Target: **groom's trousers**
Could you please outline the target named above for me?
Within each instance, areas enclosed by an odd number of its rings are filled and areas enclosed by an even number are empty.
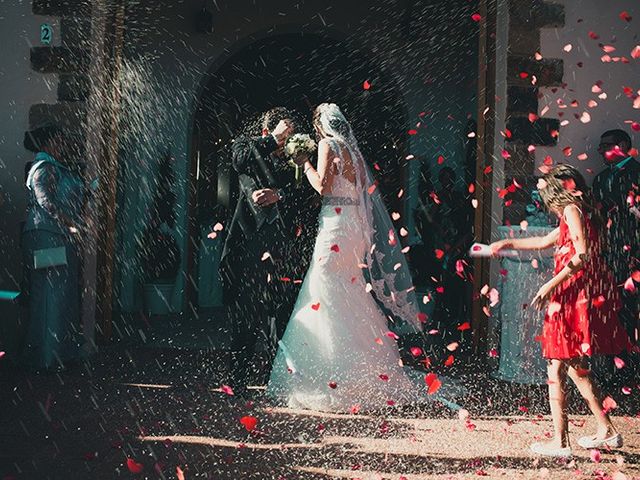
[[[231,327],[232,341],[231,384],[239,392],[243,391],[252,373],[260,373],[255,362],[256,348],[259,342],[267,346],[268,366],[275,354],[277,340],[281,338],[295,303],[299,285],[293,282],[299,277],[299,267],[291,262],[296,257],[291,255],[295,242],[284,234],[279,223],[265,225],[252,239],[237,247],[229,260],[229,265],[224,275],[226,309]]]

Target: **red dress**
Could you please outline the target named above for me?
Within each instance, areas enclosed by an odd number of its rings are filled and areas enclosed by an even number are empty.
[[[582,215],[588,243],[588,258],[584,267],[562,283],[552,293],[545,317],[541,339],[543,356],[550,359],[565,359],[596,354],[617,354],[631,346],[626,332],[618,319],[618,312],[621,307],[620,295],[611,273],[601,253],[601,244],[598,233],[587,216]],[[554,274],[559,273],[569,262],[575,253],[568,226],[563,215],[560,221],[560,232],[554,255]]]

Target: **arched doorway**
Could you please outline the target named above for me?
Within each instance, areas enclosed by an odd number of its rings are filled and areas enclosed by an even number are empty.
[[[314,106],[325,101],[338,102],[349,118],[359,139],[361,149],[370,163],[376,165],[374,170],[390,210],[401,211],[402,200],[397,197],[405,182],[405,145],[407,121],[406,109],[398,87],[390,76],[386,75],[370,52],[366,52],[351,43],[316,34],[292,33],[265,38],[245,47],[208,75],[196,107],[193,123],[191,183],[189,214],[190,218],[187,303],[195,314],[203,307],[214,307],[221,300],[209,276],[216,273],[220,242],[213,248],[216,239],[207,239],[206,235],[218,221],[224,223],[233,210],[237,188],[235,175],[230,167],[229,145],[234,136],[246,128],[247,121],[253,119],[268,108],[280,105],[295,109],[308,118]]]

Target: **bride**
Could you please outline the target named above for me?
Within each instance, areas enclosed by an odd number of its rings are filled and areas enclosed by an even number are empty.
[[[403,367],[393,333],[389,331],[388,318],[374,298],[373,294],[396,319],[421,331],[421,318],[407,265],[397,236],[380,194],[360,151],[350,125],[337,105],[324,103],[316,108],[313,119],[314,127],[319,137],[317,170],[307,158],[303,168],[308,181],[323,198],[323,204],[319,217],[319,230],[310,267],[306,275],[285,333],[279,345],[267,389],[267,396],[288,407],[338,412],[377,409],[390,405],[403,405],[425,401],[428,397],[424,374]]]

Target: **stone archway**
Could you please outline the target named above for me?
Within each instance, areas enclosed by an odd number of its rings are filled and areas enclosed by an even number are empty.
[[[190,203],[190,250],[188,254],[188,277],[192,280],[187,298],[190,309],[195,312],[203,302],[202,294],[198,300],[202,255],[203,233],[219,220],[227,218],[234,205],[236,180],[229,163],[228,145],[246,121],[272,106],[283,105],[296,110],[308,117],[313,107],[326,100],[339,103],[350,119],[360,139],[361,147],[370,162],[378,165],[379,181],[390,208],[400,211],[402,202],[396,194],[405,184],[404,155],[406,136],[406,108],[397,85],[381,71],[373,56],[350,43],[323,35],[304,33],[287,33],[258,40],[237,52],[207,75],[196,106],[192,124]]]

